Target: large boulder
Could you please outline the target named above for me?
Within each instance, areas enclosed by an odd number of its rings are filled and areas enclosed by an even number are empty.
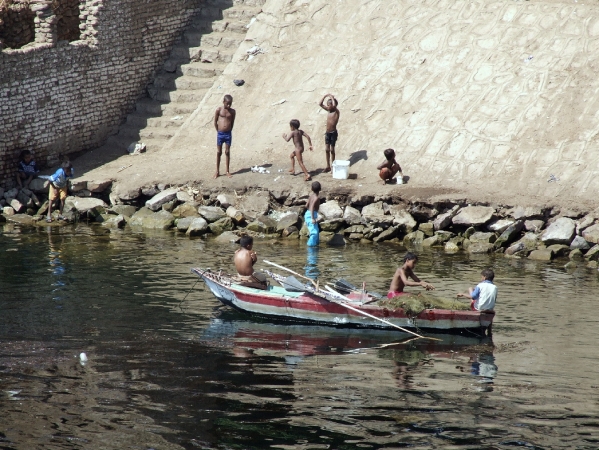
[[[494,232],[503,233],[509,226],[513,225],[516,221],[513,219],[500,219],[492,222],[488,225],[487,224],[487,229],[490,231]]]
[[[194,204],[196,203],[194,197],[189,193],[185,191],[178,191],[176,195],[176,198],[178,202],[183,203],[190,203]]]
[[[422,245],[423,242],[425,238],[425,236],[423,232],[419,230],[409,233],[404,237],[403,242],[404,246],[415,246]]]
[[[226,215],[231,218],[236,225],[239,225],[245,223],[245,217],[243,213],[232,206],[229,206],[226,211]]]
[[[405,209],[399,205],[393,205],[389,207],[389,213],[393,218],[393,226],[400,226],[400,231],[407,233],[412,232],[416,228],[418,224],[412,215]]]
[[[422,223],[418,225],[418,230],[422,231],[427,237],[432,237],[434,234],[434,226],[433,222],[425,222],[427,223]]]
[[[14,210],[17,214],[23,211],[25,211],[26,207],[27,206],[15,198],[13,198],[10,202],[9,204]]]
[[[481,242],[476,242],[470,244],[467,249],[468,253],[473,254],[482,254],[491,253],[494,249],[495,248],[493,244],[489,243]]]
[[[553,251],[547,248],[546,249],[542,249],[534,250],[528,255],[528,258],[531,259],[539,261],[550,261],[553,259],[554,255]]]
[[[171,228],[174,222],[174,218],[172,214],[163,210],[156,212],[154,212],[148,208],[143,207],[132,216],[129,222],[129,226],[151,229],[160,229],[165,230]]]
[[[149,209],[153,211],[157,211],[165,204],[175,199],[178,191],[178,189],[172,188],[171,189],[167,189],[155,195],[150,199],[146,201],[145,206]]]
[[[571,250],[569,246],[561,244],[554,244],[547,247],[546,248],[547,250],[551,250],[552,251],[554,256],[557,257],[563,257],[569,254]]]
[[[231,231],[226,231],[221,234],[215,238],[215,242],[226,243],[237,243],[240,241],[240,237],[233,232]]]
[[[344,213],[342,209],[336,200],[330,200],[321,204],[318,213],[328,220],[342,218]]]
[[[221,207],[200,206],[198,209],[198,213],[209,223],[215,222],[227,216],[225,212]]]
[[[114,216],[111,216],[102,222],[102,225],[106,227],[113,228],[122,228],[126,225],[126,221],[123,215],[118,215]]]
[[[590,249],[590,245],[583,237],[579,236],[575,236],[571,243],[570,244],[570,249],[577,249],[583,251]]]
[[[197,217],[183,217],[176,220],[176,227],[178,231],[182,232],[186,232],[193,221]]]
[[[381,201],[364,206],[362,210],[362,215],[365,220],[369,222],[378,224],[383,223],[389,223],[393,222],[394,217],[385,214],[383,207],[383,203]]]
[[[583,237],[585,241],[596,244],[599,243],[599,223],[598,223],[584,229],[582,232],[582,237]]]
[[[529,232],[538,232],[542,229],[545,224],[546,223],[542,220],[526,220],[524,223],[524,229]]]
[[[357,225],[361,224],[362,220],[362,217],[360,211],[359,211],[355,208],[350,206],[346,206],[346,207],[343,214],[343,218],[345,222],[349,225]]]
[[[235,196],[231,194],[219,194],[216,199],[220,206],[226,210],[229,206],[234,206],[237,200]]]
[[[112,205],[108,210],[108,212],[111,212],[117,215],[122,215],[126,217],[130,217],[134,215],[136,211],[135,207],[131,205]]]
[[[187,229],[186,235],[191,236],[195,236],[204,234],[209,232],[208,223],[205,219],[201,217],[197,217],[192,220]]]
[[[210,231],[215,235],[219,235],[226,231],[232,231],[234,228],[234,224],[231,218],[225,217],[213,223],[209,224]]]
[[[123,201],[129,201],[137,199],[141,194],[141,188],[129,188],[122,186],[118,186],[115,193],[118,198]]]
[[[240,201],[238,205],[238,209],[243,212],[245,216],[251,219],[254,219],[259,216],[262,216],[268,213],[270,206],[269,202],[270,196],[268,192],[262,191],[247,196]]]
[[[345,240],[341,234],[333,234],[331,237],[325,240],[327,246],[342,246],[346,245],[346,241]]]
[[[321,231],[335,232],[339,231],[342,227],[344,223],[343,219],[334,219],[332,220],[326,220],[322,222],[318,223]]]
[[[451,225],[453,217],[457,214],[459,210],[459,206],[455,205],[452,209],[444,213],[437,216],[433,222],[434,230],[437,231],[443,230]]]
[[[374,238],[374,242],[380,242],[392,239],[398,235],[400,230],[400,226],[392,226],[394,227],[390,227],[382,232],[377,236]]]
[[[173,216],[177,218],[199,217],[199,214],[197,210],[197,206],[192,203],[184,203],[175,207],[172,211]]]
[[[521,232],[524,228],[524,222],[521,220],[519,220],[510,225],[505,229],[497,240],[496,239],[495,245],[497,248],[506,246],[517,240]]]
[[[274,220],[267,216],[258,216],[254,221],[247,225],[247,230],[259,233],[270,234],[275,232],[277,228],[277,224]]]
[[[595,261],[599,260],[599,245],[594,245],[585,255],[585,259],[589,261]]]
[[[438,210],[434,208],[424,205],[414,205],[410,211],[411,215],[419,222],[427,222],[432,220],[438,215]]]
[[[485,224],[491,220],[495,211],[493,207],[479,206],[468,206],[459,210],[458,214],[452,219],[452,223],[456,225],[469,226],[480,226]]]
[[[494,233],[488,232],[474,232],[469,238],[470,244],[479,243],[484,243],[491,244],[495,242],[496,240],[496,236]]]
[[[298,224],[299,216],[296,212],[287,212],[280,217],[277,222],[276,229],[279,232],[281,232],[287,228],[292,226],[296,226]]]
[[[99,193],[103,192],[107,189],[112,185],[112,180],[107,179],[109,180],[99,180],[87,181],[86,186],[87,190],[88,190],[93,193]]]
[[[29,184],[29,189],[36,193],[44,193],[48,192],[49,188],[49,181],[45,179],[38,178],[34,178]]]
[[[68,197],[65,201],[65,209],[74,209],[80,213],[86,213],[90,211],[94,210],[98,213],[102,212],[108,207],[104,201],[100,199],[91,197],[87,198],[73,197]]]
[[[508,211],[508,215],[509,215],[516,220],[521,220],[542,219],[543,217],[543,212],[540,208],[536,207],[527,207],[517,206]]]
[[[532,251],[532,250],[536,249],[539,243],[539,238],[535,233],[529,232],[524,235],[521,239],[507,248],[505,253],[508,255],[526,255]]]
[[[556,244],[560,244],[569,245],[574,237],[576,229],[576,222],[570,218],[560,217],[547,228],[541,237],[542,242],[547,245]]]

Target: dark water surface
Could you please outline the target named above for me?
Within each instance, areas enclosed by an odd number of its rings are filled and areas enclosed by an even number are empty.
[[[493,342],[467,336],[440,335],[442,341],[408,340],[402,333],[279,324],[254,320],[221,306],[201,282],[184,298],[196,279],[188,272],[191,266],[232,269],[231,260],[235,246],[184,238],[170,233],[140,234],[82,226],[57,230],[21,230],[6,225],[0,235],[0,449],[187,449],[210,448],[348,449],[377,448],[508,449],[599,449],[598,273],[584,268],[568,274],[562,269],[563,261],[549,264],[491,256],[446,255],[441,252],[423,252],[416,272],[437,286],[436,294],[447,297],[478,282],[480,269],[490,264],[496,269],[499,294]],[[303,244],[278,241],[255,241],[259,256],[329,279],[341,276],[384,292],[404,249],[390,244],[321,249],[309,252]],[[89,358],[83,367],[78,359],[81,351]]]

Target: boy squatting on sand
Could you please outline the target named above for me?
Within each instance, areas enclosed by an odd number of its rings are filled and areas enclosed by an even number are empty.
[[[338,106],[338,102],[332,94],[326,94],[322,99],[319,106],[328,112],[327,117],[325,140],[326,160],[327,166],[324,172],[331,172],[331,164],[335,159],[335,146],[338,136],[337,126],[340,117],[340,113],[337,107]],[[325,107],[324,102],[327,97],[331,97],[327,100],[327,104]]]
[[[267,289],[267,281],[265,275],[259,272],[255,272],[253,268],[258,259],[255,251],[253,251],[253,237],[245,235],[240,238],[240,248],[235,252],[234,261],[235,266],[238,273],[243,281],[239,284],[260,289]]]
[[[414,273],[413,269],[414,269],[419,258],[414,253],[408,252],[403,259],[403,265],[397,269],[391,282],[387,297],[390,299],[397,296],[409,294],[403,291],[406,286],[420,286],[427,290],[435,290],[434,286],[431,284],[419,279]],[[412,282],[409,278],[413,280]]]
[[[288,143],[292,138],[295,147],[294,151],[290,154],[291,168],[288,173],[295,174],[295,158],[296,158],[305,176],[305,181],[310,181],[311,178],[303,162],[302,154],[304,150],[303,136],[305,136],[309,143],[309,148],[311,152],[313,149],[311,138],[304,131],[299,129],[300,125],[300,121],[296,119],[291,119],[290,124],[291,133],[288,135],[284,132],[283,137]]]
[[[27,188],[32,179],[36,177],[39,172],[35,161],[32,154],[30,150],[23,150],[20,155],[20,159],[17,168],[17,183],[20,188],[25,187]]]
[[[385,161],[378,166],[377,165],[377,170],[379,170],[379,177],[383,180],[383,184],[385,184],[393,179],[397,173],[399,173],[401,181],[399,184],[403,183],[403,176],[401,168],[395,159],[396,155],[394,150],[389,148],[389,149],[384,150]]]
[[[217,132],[217,148],[216,171],[214,178],[220,177],[220,164],[223,145],[225,146],[226,172],[227,177],[231,177],[229,163],[230,165],[230,150],[232,139],[232,129],[233,129],[236,116],[236,111],[231,108],[233,100],[232,96],[228,94],[223,97],[223,106],[218,107],[215,112],[214,119],[214,125]]]

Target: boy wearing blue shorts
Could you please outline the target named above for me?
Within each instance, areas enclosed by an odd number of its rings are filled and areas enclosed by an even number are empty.
[[[215,112],[214,121],[214,125],[217,132],[217,152],[216,171],[214,178],[220,177],[220,164],[223,148],[224,145],[226,164],[226,176],[231,177],[229,165],[230,163],[230,148],[232,140],[232,130],[234,125],[236,114],[235,110],[231,108],[233,99],[231,95],[228,94],[223,97],[223,106],[218,107]]]

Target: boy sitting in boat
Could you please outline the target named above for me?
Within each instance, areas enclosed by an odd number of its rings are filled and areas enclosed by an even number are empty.
[[[409,294],[403,291],[406,286],[420,286],[427,290],[433,290],[435,289],[433,285],[425,281],[421,280],[415,275],[413,270],[418,260],[417,254],[407,252],[403,259],[404,264],[397,269],[392,280],[387,297],[390,299],[397,296]],[[412,282],[409,278],[413,280]]]
[[[457,294],[457,297],[467,298],[471,299],[471,309],[478,311],[490,311],[494,309],[497,296],[497,286],[493,283],[494,277],[494,271],[491,269],[484,269],[481,273],[481,281],[475,288],[469,287],[469,294],[463,293]]]
[[[235,252],[234,261],[235,267],[242,281],[239,284],[243,286],[266,290],[268,286],[267,283],[266,276],[259,272],[255,272],[253,268],[258,259],[256,252],[252,250],[253,244],[253,237],[245,235],[240,238],[240,248]]]

